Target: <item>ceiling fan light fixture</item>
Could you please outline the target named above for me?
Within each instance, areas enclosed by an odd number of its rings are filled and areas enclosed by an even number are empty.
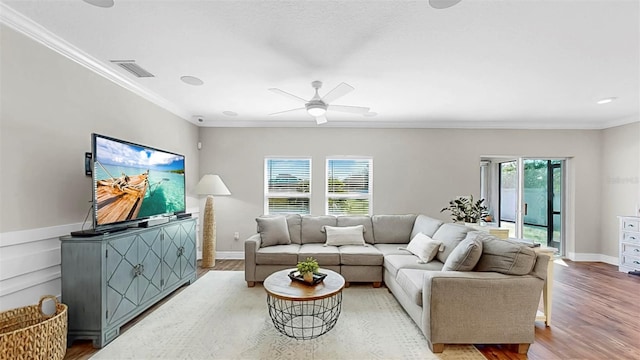
[[[311,116],[316,117],[324,115],[326,112],[326,105],[318,104],[309,104],[307,107],[307,111]]]
[[[106,8],[109,8],[114,6],[114,0],[83,0],[87,3],[98,7]]]
[[[429,0],[429,3],[432,8],[437,9],[446,9],[454,6],[460,2],[462,0]]]
[[[608,97],[610,98],[605,98],[598,101],[597,100],[597,104],[601,105],[603,104],[607,104],[612,102],[616,100],[618,98],[614,97]]]

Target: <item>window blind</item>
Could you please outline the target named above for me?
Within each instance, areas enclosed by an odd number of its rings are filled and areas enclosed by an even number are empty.
[[[310,185],[311,173],[311,159],[305,158],[265,158],[265,214],[310,214],[310,201],[311,189]]]
[[[327,179],[326,213],[332,215],[366,215],[372,213],[372,159],[368,158],[358,159],[346,158],[327,158]]]

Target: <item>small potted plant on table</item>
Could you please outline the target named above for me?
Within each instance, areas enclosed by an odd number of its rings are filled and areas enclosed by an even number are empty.
[[[319,268],[319,264],[318,264],[317,260],[309,256],[305,261],[298,262],[297,267],[298,272],[300,273],[305,281],[311,284],[315,283],[313,275],[318,272]]]

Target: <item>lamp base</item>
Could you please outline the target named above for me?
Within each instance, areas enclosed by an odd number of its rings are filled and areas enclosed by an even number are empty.
[[[203,229],[203,235],[202,258],[201,267],[206,268],[211,268],[215,266],[215,249],[216,239],[215,224],[214,203],[213,196],[209,195],[207,198],[205,205]]]

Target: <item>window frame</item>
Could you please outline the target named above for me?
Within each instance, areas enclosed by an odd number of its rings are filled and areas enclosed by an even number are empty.
[[[267,156],[264,158],[263,173],[263,210],[265,215],[269,215],[269,200],[277,198],[303,198],[308,199],[308,214],[311,214],[312,180],[312,158],[307,156],[302,157],[290,156]],[[296,161],[304,160],[308,161],[308,171],[309,179],[308,192],[269,192],[269,179],[270,181],[268,170],[269,168],[268,163],[273,160]],[[285,213],[288,214],[301,214],[298,212]],[[279,214],[286,214],[284,213],[276,213]]]
[[[373,215],[373,157],[369,156],[328,156],[325,160],[325,197],[324,199],[325,215],[333,215],[337,216],[348,215]],[[369,161],[368,176],[368,193],[359,193],[351,192],[341,193],[329,192],[329,183],[330,161]],[[351,214],[347,213],[341,214],[331,214],[329,210],[329,199],[364,199],[368,200],[368,209],[367,214],[359,214],[355,213]]]

